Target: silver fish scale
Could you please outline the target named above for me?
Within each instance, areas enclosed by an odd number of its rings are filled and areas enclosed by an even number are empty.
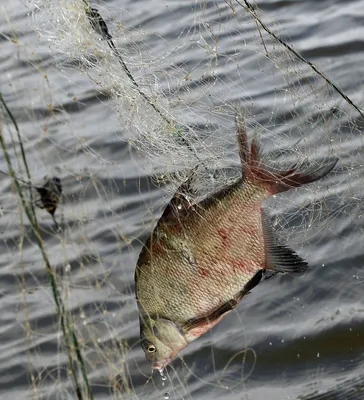
[[[197,206],[195,211],[191,210],[187,216],[182,217],[182,226],[179,232],[171,233],[171,220],[165,225],[162,220],[158,223],[157,235],[149,251],[144,248],[143,264],[138,265],[137,297],[140,304],[146,313],[183,322],[187,320],[209,315],[212,311],[233,298],[255,274],[259,270],[265,267],[265,258],[261,211],[261,203],[268,194],[267,188],[263,185],[258,185],[246,182],[243,186],[239,186],[223,198],[205,208]]]

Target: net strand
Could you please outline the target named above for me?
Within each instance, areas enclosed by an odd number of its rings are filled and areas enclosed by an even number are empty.
[[[55,302],[62,330],[68,357],[69,366],[74,383],[76,393],[79,400],[83,400],[84,398],[82,389],[78,379],[77,372],[73,363],[71,341],[76,355],[77,362],[81,370],[81,373],[85,388],[87,399],[94,400],[86,371],[83,357],[81,353],[79,343],[76,335],[71,327],[69,317],[64,305],[61,295],[59,291],[53,269],[50,263],[47,252],[45,248],[44,241],[41,236],[40,229],[33,204],[29,208],[22,191],[21,185],[19,183],[16,176],[4,138],[1,125],[0,128],[0,142],[7,165],[23,208],[28,218],[38,246],[41,252],[45,265],[48,277],[52,290],[53,298]],[[18,134],[19,143],[23,143],[17,123],[0,92],[0,98],[5,109],[16,129]],[[31,182],[31,176],[24,150],[22,152],[22,159],[27,171],[28,177]]]
[[[364,117],[364,113],[335,83],[328,77],[316,66],[311,62],[302,56],[299,52],[294,49],[282,39],[269,29],[267,25],[260,19],[256,13],[255,8],[248,0],[243,0],[246,5],[245,7],[239,0],[235,0],[237,4],[238,4],[252,15],[255,21],[257,21],[264,30],[278,42],[286,48],[290,52],[301,61],[307,65],[317,74],[322,78],[350,105],[357,110],[362,117]],[[266,51],[266,48],[264,42],[263,43]]]
[[[30,183],[31,179],[30,170],[28,164],[25,154],[25,152],[22,140],[17,122],[12,113],[8,107],[5,101],[1,92],[0,93],[0,100],[5,110],[12,122],[16,131],[18,140],[19,146],[21,150],[21,155],[27,176],[27,177]],[[31,212],[30,216],[35,215],[33,194],[31,189],[29,186],[29,190],[30,202]],[[16,179],[15,175],[11,178]]]
[[[102,17],[100,13],[96,8],[90,7],[87,1],[83,0],[86,6],[85,8],[85,12],[90,23],[95,32],[101,36],[105,40],[125,72],[127,76],[142,97],[160,116],[168,125],[170,128],[174,129],[180,143],[188,148],[188,149],[194,156],[199,164],[203,166],[206,171],[211,175],[204,163],[193,148],[191,144],[185,137],[181,135],[181,127],[176,127],[175,122],[166,117],[163,112],[159,109],[144,91],[142,90],[124,61],[123,58],[112,40],[112,36],[108,27],[105,21]]]
[[[106,23],[97,9],[90,7],[86,7],[85,10],[86,14],[91,25],[94,30],[105,39],[108,45],[122,66],[122,67],[130,80],[137,90],[138,92],[144,99],[161,117],[168,125],[172,126],[174,125],[173,121],[169,120],[163,113],[144,92],[140,88],[138,84],[125,63],[120,53],[116,47],[112,39],[112,35],[110,33]]]

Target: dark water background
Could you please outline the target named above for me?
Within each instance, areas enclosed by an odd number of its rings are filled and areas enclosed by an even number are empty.
[[[38,211],[52,264],[63,277],[63,290],[80,334],[86,341],[85,352],[95,399],[121,398],[160,399],[167,390],[171,399],[221,399],[282,400],[364,399],[363,361],[364,351],[364,273],[363,226],[358,208],[363,187],[361,169],[343,169],[327,178],[317,195],[325,200],[327,187],[336,190],[336,199],[342,198],[343,205],[325,226],[319,239],[303,249],[312,267],[304,278],[277,277],[259,285],[249,297],[218,326],[183,352],[184,362],[176,361],[164,388],[158,376],[146,385],[149,367],[138,344],[138,316],[134,299],[133,273],[138,252],[155,219],[150,209],[161,202],[162,195],[142,169],[147,161],[133,152],[123,141],[123,130],[111,108],[112,103],[108,96],[97,93],[87,77],[66,65],[62,72],[56,66],[58,56],[42,43],[33,29],[25,2],[1,0],[0,8],[0,88],[19,123],[33,175],[38,183],[44,175],[58,174],[63,180],[66,206],[58,214],[69,227],[62,233],[54,234],[51,218]],[[53,302],[41,257],[26,222],[22,258],[19,252],[20,226],[15,195],[6,176],[1,178],[0,311],[0,399],[32,399],[30,371],[34,374],[40,398],[55,399],[76,398],[65,382],[67,360],[61,349]],[[258,1],[259,7],[285,28],[284,36],[305,56],[322,67],[358,105],[363,105],[364,27],[364,0]],[[159,49],[163,44],[154,33],[171,43],[177,43],[179,34],[190,27],[201,10],[194,1],[109,1],[110,17],[145,33],[142,45],[146,52]],[[294,106],[291,101],[283,102],[274,90],[278,83],[269,77],[253,80],[250,75],[257,67],[254,51],[239,60],[246,75],[239,75],[227,62],[219,64],[215,95],[232,102],[244,97],[252,99],[252,108],[276,113],[274,125],[279,128],[280,111]],[[361,164],[363,142],[359,130],[344,124],[342,130],[336,127],[332,139],[342,150],[340,162],[346,165]],[[110,383],[113,379],[123,381],[123,375],[135,392],[113,397]],[[221,38],[222,47],[238,46],[239,30],[234,43],[234,30]],[[219,17],[212,1],[204,11],[205,18],[213,22]],[[196,65],[195,51],[191,49],[180,56],[184,63]],[[130,347],[126,355],[115,345],[119,339]],[[311,147],[321,141],[311,131]],[[28,314],[31,330],[25,328],[25,309]],[[197,85],[190,88],[192,95],[204,89]],[[264,125],[268,118],[261,112],[258,120]],[[0,168],[6,170],[5,160],[0,156]],[[9,37],[27,44],[19,47]],[[22,276],[26,283],[26,291],[22,292]],[[49,111],[49,103],[60,110]],[[253,25],[246,30],[247,34],[255,29]],[[278,215],[288,210],[277,208]],[[31,332],[27,341],[25,331]],[[306,114],[312,112],[308,104]]]

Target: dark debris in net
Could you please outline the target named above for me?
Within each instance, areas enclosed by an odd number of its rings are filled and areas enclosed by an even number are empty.
[[[91,7],[87,7],[89,8],[86,8],[86,14],[92,27],[103,39],[107,40],[111,40],[112,36],[109,32],[107,25],[97,9]]]
[[[59,204],[62,193],[62,187],[60,179],[57,177],[53,177],[46,181],[46,182],[43,186],[39,187],[33,187],[38,193],[40,197],[35,204],[40,208],[47,210],[52,217],[57,229],[58,229],[58,224],[54,216],[55,213]]]
[[[59,226],[56,220],[54,215],[60,203],[62,194],[62,186],[60,178],[54,176],[46,181],[43,186],[36,186],[26,181],[16,177],[17,181],[21,184],[27,186],[37,192],[40,198],[34,201],[34,205],[40,209],[44,209],[51,215],[54,222],[57,230],[58,230]],[[8,173],[0,170],[1,174],[11,177]]]

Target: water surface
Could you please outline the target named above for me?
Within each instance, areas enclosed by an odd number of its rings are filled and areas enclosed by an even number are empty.
[[[306,400],[363,399],[364,311],[363,294],[364,280],[363,225],[359,206],[363,188],[361,119],[345,105],[340,97],[333,94],[325,101],[324,86],[313,74],[310,81],[297,77],[297,86],[317,85],[317,93],[295,105],[281,78],[266,74],[266,61],[254,22],[242,27],[245,19],[233,18],[225,2],[209,2],[203,7],[193,1],[107,1],[103,9],[114,28],[119,21],[134,35],[126,35],[123,45],[132,51],[134,38],[143,35],[139,45],[144,59],[163,53],[165,42],[173,50],[191,27],[197,32],[208,23],[219,33],[219,63],[212,68],[218,79],[206,83],[198,69],[201,47],[187,46],[173,56],[173,62],[196,72],[181,93],[189,99],[204,97],[201,102],[207,114],[187,109],[181,114],[185,121],[201,128],[201,136],[207,119],[218,124],[226,123],[226,132],[233,130],[233,120],[213,113],[213,107],[241,102],[251,113],[251,126],[256,121],[268,131],[259,133],[268,140],[279,134],[289,142],[305,137],[299,146],[309,154],[323,155],[332,151],[340,157],[337,171],[315,186],[314,196],[320,207],[310,213],[314,225],[287,235],[298,223],[297,203],[311,198],[310,189],[296,191],[286,200],[274,199],[266,205],[294,247],[308,259],[311,269],[305,277],[278,276],[261,284],[217,327],[187,348],[168,371],[171,380],[163,387],[159,376],[147,383],[150,370],[139,344],[138,314],[134,298],[134,267],[140,248],[168,199],[152,182],[146,171],[148,161],[125,143],[125,132],[112,108],[113,104],[107,92],[101,95],[87,77],[71,67],[78,60],[69,60],[69,64],[34,33],[25,2],[5,0],[1,5],[0,70],[1,91],[19,124],[34,179],[38,184],[45,175],[60,175],[64,186],[66,204],[56,214],[68,228],[59,234],[54,231],[51,218],[41,209],[38,214],[52,265],[63,278],[63,287],[67,305],[73,312],[79,334],[86,342],[84,350],[95,399],[112,399],[112,383],[127,381],[132,391],[119,398],[160,399],[167,390],[171,399],[195,399]],[[54,305],[43,263],[27,222],[20,223],[15,194],[7,177],[0,177],[1,204],[0,315],[0,399],[33,398],[30,370],[40,399],[76,398],[70,385],[64,383],[67,373],[67,358],[61,347]],[[285,28],[279,32],[305,57],[318,64],[358,105],[363,105],[363,35],[364,0],[304,1],[259,1],[258,5],[267,15],[267,21],[277,21]],[[343,110],[326,124],[325,117],[333,106]],[[164,79],[160,88],[167,93],[178,83]],[[238,161],[232,147],[227,166]],[[122,340],[129,348],[125,356],[118,344]],[[168,68],[170,61],[161,59],[161,69]],[[0,156],[0,169],[7,170],[4,158]],[[25,241],[20,243],[22,225],[25,230]],[[282,140],[274,147],[284,150]],[[6,119],[5,130],[12,126]],[[205,29],[202,36],[208,40]]]

